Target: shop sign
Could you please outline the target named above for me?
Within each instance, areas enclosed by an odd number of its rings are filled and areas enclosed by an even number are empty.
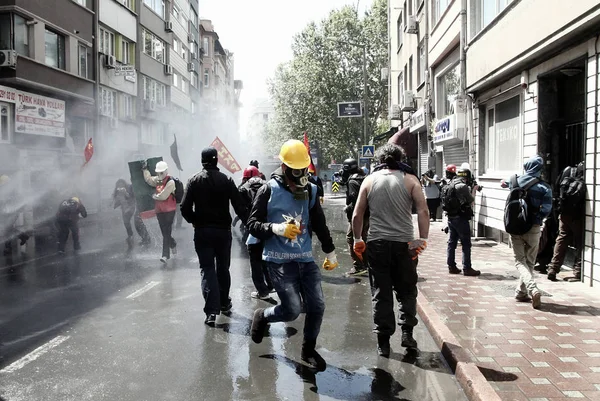
[[[453,114],[438,121],[434,127],[433,138],[433,142],[437,144],[443,142],[463,140],[466,129],[465,125],[466,123],[465,118],[466,116],[463,112],[458,114]]]
[[[414,132],[418,131],[424,127],[425,127],[425,117],[424,108],[422,107],[415,112],[411,115],[410,120],[410,132]]]
[[[41,135],[55,137],[65,137],[65,111],[66,109],[64,101],[30,93],[21,91],[8,87],[0,86],[0,100],[15,104],[15,131],[20,133]]]

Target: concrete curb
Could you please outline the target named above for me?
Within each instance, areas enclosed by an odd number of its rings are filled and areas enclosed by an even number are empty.
[[[437,345],[441,350],[442,354],[454,372],[457,379],[470,401],[501,401],[501,399],[483,375],[448,327],[444,324],[427,299],[420,293],[417,300],[417,307],[418,313],[434,339]]]

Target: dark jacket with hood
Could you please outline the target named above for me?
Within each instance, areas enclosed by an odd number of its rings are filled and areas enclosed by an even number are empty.
[[[549,185],[542,181],[540,181],[531,187],[528,192],[530,203],[536,213],[534,217],[534,224],[541,225],[545,217],[549,215],[552,209],[552,191]],[[543,159],[539,156],[533,156],[524,163],[524,168],[525,174],[517,177],[517,182],[520,187],[527,185],[532,179],[536,178],[540,179],[543,166]],[[512,189],[512,177],[505,181],[508,183],[508,187]]]
[[[189,223],[193,224],[195,228],[214,228],[230,230],[232,222],[229,206],[230,202],[233,207],[235,212],[244,223],[247,219],[247,211],[239,191],[234,182],[231,178],[220,172],[216,165],[205,165],[204,169],[195,175],[188,181],[185,193],[180,207],[183,218]]]
[[[344,209],[346,213],[348,221],[351,222],[353,213],[357,202],[359,193],[362,183],[366,177],[366,175],[359,168],[358,171],[350,175],[347,182],[346,191],[346,208]],[[368,209],[367,211],[364,217],[368,217]]]
[[[252,235],[257,238],[265,241],[274,235],[271,229],[271,222],[267,222],[268,206],[272,191],[270,185],[264,185],[259,190],[254,200],[248,221],[248,227]],[[329,253],[335,251],[335,246],[329,230],[326,223],[326,219],[320,203],[317,198],[317,200],[309,211],[309,231],[312,236],[313,231],[321,243],[323,253]],[[271,175],[271,179],[278,181],[289,192],[289,188],[285,184],[285,179],[281,167]]]
[[[256,176],[251,178],[240,186],[239,189],[241,195],[249,214],[253,202],[257,194],[259,189],[267,182],[259,176]]]

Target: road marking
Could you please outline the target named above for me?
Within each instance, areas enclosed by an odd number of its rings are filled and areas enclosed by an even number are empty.
[[[143,287],[137,290],[131,294],[126,297],[128,299],[134,299],[138,297],[151,289],[160,283],[161,282],[155,281],[151,281]]]
[[[70,338],[70,336],[58,336],[51,340],[47,343],[39,347],[33,351],[22,358],[14,362],[1,370],[0,369],[0,373],[10,373],[20,369],[31,362],[37,359],[41,356]]]

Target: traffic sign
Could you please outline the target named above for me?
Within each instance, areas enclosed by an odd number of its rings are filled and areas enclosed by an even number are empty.
[[[363,145],[362,148],[362,157],[365,158],[372,158],[374,157],[375,149],[374,145]]]
[[[359,160],[359,164],[362,165],[367,165],[370,161],[371,163],[371,159],[369,158],[360,158]]]
[[[338,102],[337,105],[338,113],[338,117],[342,118],[343,117],[362,117],[363,113],[362,112],[362,105],[360,101],[354,101],[350,102]]]
[[[332,192],[338,192],[339,190],[339,184],[337,182],[333,182],[332,185]]]

